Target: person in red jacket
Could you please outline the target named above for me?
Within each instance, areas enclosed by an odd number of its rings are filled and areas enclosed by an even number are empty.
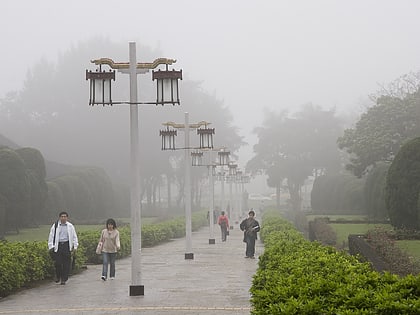
[[[221,228],[222,242],[225,242],[228,234],[229,224],[228,217],[226,216],[224,211],[221,211],[221,215],[218,217],[218,221],[217,222],[220,226]]]

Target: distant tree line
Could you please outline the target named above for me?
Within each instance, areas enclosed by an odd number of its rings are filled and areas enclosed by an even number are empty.
[[[59,211],[68,211],[74,220],[91,220],[96,222],[109,216],[128,216],[127,196],[126,189],[120,188],[114,189],[110,179],[104,170],[96,167],[84,167],[76,168],[70,173],[46,180],[46,170],[44,158],[38,149],[26,148],[13,149],[3,146],[0,150],[0,239],[9,231],[18,231],[22,228],[35,226],[39,224],[51,223],[56,218]]]
[[[254,148],[255,156],[247,163],[247,168],[253,172],[262,171],[268,176],[268,185],[277,189],[277,199],[280,194],[280,188],[289,190],[293,210],[300,210],[300,189],[308,177],[314,178],[311,200],[312,210],[318,213],[365,213],[375,220],[389,219],[392,225],[398,228],[420,229],[420,139],[420,72],[402,76],[370,98],[376,102],[358,120],[353,128],[341,129],[342,124],[333,111],[326,111],[311,105],[305,106],[302,111],[291,115],[287,112],[267,114],[263,126],[254,129],[259,139]]]
[[[392,225],[398,228],[420,230],[420,123],[420,72],[404,76],[390,84],[390,88],[381,90],[384,95],[375,96],[376,104],[365,112],[353,128],[345,130],[343,136],[338,138],[337,142],[340,149],[345,149],[349,156],[349,161],[346,167],[355,177],[351,180],[355,182],[357,177],[361,179],[359,183],[359,189],[364,191],[360,195],[366,214],[375,219],[389,219]],[[328,204],[332,199],[337,199],[333,193],[334,179],[319,179],[315,181],[312,193],[312,209],[319,212],[332,210]],[[329,189],[324,189],[325,181],[329,182]],[[408,77],[410,84],[406,85]],[[358,207],[353,204],[354,210]]]

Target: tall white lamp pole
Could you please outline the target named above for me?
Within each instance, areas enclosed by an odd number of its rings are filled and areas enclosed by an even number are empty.
[[[130,108],[130,191],[131,233],[131,254],[132,258],[131,273],[131,284],[129,288],[129,292],[130,296],[144,295],[144,287],[141,283],[141,214],[140,191],[139,146],[138,104],[159,104],[163,105],[168,104],[179,104],[178,80],[182,78],[182,71],[168,71],[168,65],[177,61],[170,59],[160,58],[151,63],[142,63],[138,64],[136,58],[136,42],[129,42],[129,62],[115,62],[109,58],[102,58],[90,61],[100,66],[95,72],[86,70],[86,80],[90,80],[90,94],[89,105],[99,105],[128,104]],[[138,102],[137,78],[137,74],[146,73],[162,64],[166,66],[166,71],[153,71],[153,76],[152,80],[157,80],[157,97],[155,102]],[[129,102],[126,101],[116,102],[112,100],[111,91],[111,81],[115,79],[115,70],[111,70],[108,72],[102,70],[102,65],[106,65],[123,73],[129,74],[129,79],[130,95]]]

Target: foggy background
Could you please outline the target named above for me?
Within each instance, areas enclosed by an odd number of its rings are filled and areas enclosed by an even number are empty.
[[[151,58],[144,60],[140,45],[164,52],[161,57],[178,59],[173,68],[183,69],[184,79],[202,82],[202,88],[222,100],[233,116],[233,123],[249,145],[242,147],[238,154],[241,168],[252,156],[252,145],[257,141],[251,130],[262,123],[264,107],[278,111],[282,109],[299,110],[303,104],[312,103],[327,109],[336,108],[338,113],[358,114],[371,104],[367,96],[400,76],[419,69],[420,44],[418,40],[420,3],[415,1],[247,1],[213,1],[209,2],[180,0],[176,1],[83,1],[77,0],[69,2],[46,0],[42,1],[2,0],[0,25],[2,73],[0,77],[0,99],[10,91],[21,90],[28,70],[42,58],[53,63],[60,54],[81,42],[100,36],[112,41],[126,44],[126,55],[115,61],[128,61],[128,41],[137,41],[137,62],[151,62]],[[85,64],[72,64],[71,67],[79,67],[82,79],[86,68],[94,69],[87,59]],[[192,113],[191,121],[205,119],[205,113]],[[91,59],[110,57],[105,50],[103,54],[92,53]],[[86,82],[85,107],[88,112],[88,83]],[[185,87],[181,83],[181,103]],[[184,116],[177,116],[172,120],[179,121]],[[183,113],[182,104],[178,112]]]

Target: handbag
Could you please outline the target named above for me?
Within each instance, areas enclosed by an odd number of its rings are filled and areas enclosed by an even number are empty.
[[[96,254],[100,255],[102,253],[103,245],[103,233],[101,233],[101,237],[96,248]]]
[[[96,248],[96,254],[100,254],[102,253],[103,243],[104,242],[100,241],[99,242]]]

